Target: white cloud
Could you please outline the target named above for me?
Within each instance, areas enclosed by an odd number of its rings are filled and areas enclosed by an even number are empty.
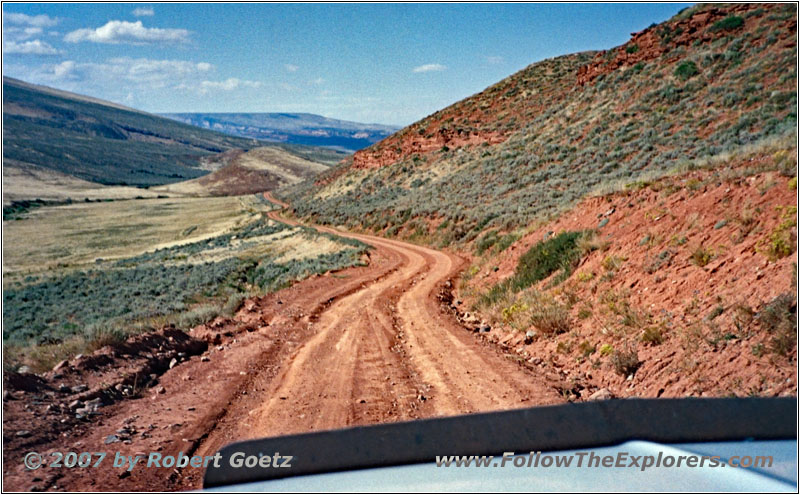
[[[223,81],[211,81],[205,80],[201,82],[198,90],[200,94],[206,94],[212,91],[232,91],[241,88],[257,88],[262,86],[261,82],[256,81],[242,80],[235,78],[229,78]]]
[[[128,91],[132,88],[147,90],[170,88],[179,89],[185,84],[194,84],[199,79],[214,70],[214,66],[206,62],[196,62],[181,60],[164,60],[141,58],[117,57],[101,62],[78,62],[70,60],[29,70],[29,79],[33,82],[56,84],[60,87],[66,83],[69,87],[64,88],[90,94],[96,90],[101,93]]]
[[[56,78],[60,78],[65,79],[70,77],[72,72],[75,68],[75,61],[67,60],[55,65],[53,68],[53,73]]]
[[[23,41],[18,42],[10,40],[4,40],[3,43],[2,50],[4,54],[20,54],[43,55],[55,55],[59,53],[59,51],[46,42],[36,39],[37,40]]]
[[[487,55],[486,60],[489,64],[494,65],[500,64],[504,62],[504,58],[501,56],[488,56]]]
[[[316,85],[321,85],[325,83],[325,79],[320,77],[321,78],[319,78],[309,81],[309,84]]]
[[[56,25],[60,20],[56,18],[52,18],[47,15],[42,14],[42,15],[31,16],[20,13],[13,13],[3,12],[3,23],[6,24],[6,23],[16,25],[39,27],[48,27]]]
[[[285,69],[289,72],[296,72],[299,68],[299,66],[292,64],[285,64]]]
[[[24,14],[3,12],[3,44],[2,48],[4,54],[51,55],[61,53],[50,44],[39,39],[31,39],[43,34],[43,28],[52,26],[58,23],[57,19],[44,15],[31,16]]]
[[[145,28],[141,21],[132,22],[113,20],[96,29],[88,28],[80,29],[70,32],[64,37],[65,41],[74,43],[88,41],[97,43],[118,44],[122,43],[135,44],[168,43],[181,43],[189,41],[190,31],[183,29]]]
[[[42,34],[43,31],[41,27],[31,27],[9,26],[4,26],[3,33],[4,38],[11,39],[18,41],[27,39]]]
[[[140,7],[133,10],[132,14],[137,17],[149,16],[153,16],[154,12],[153,8],[149,7]]]
[[[426,64],[413,68],[413,73],[420,73],[431,72],[442,71],[446,70],[446,66],[436,63],[432,63],[430,64]]]

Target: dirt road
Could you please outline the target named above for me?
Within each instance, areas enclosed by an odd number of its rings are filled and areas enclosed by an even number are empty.
[[[438,297],[464,263],[454,255],[398,241],[321,229],[372,244],[369,265],[311,278],[270,296],[247,302],[233,320],[214,322],[192,330],[193,337],[214,341],[205,354],[193,356],[163,374],[144,398],[121,401],[105,408],[95,425],[75,428],[28,450],[120,451],[129,455],[154,452],[210,455],[229,442],[252,438],[384,422],[549,404],[562,401],[552,386],[458,324],[451,312],[446,311]],[[4,451],[6,489],[131,490],[165,490],[198,488],[202,480],[202,469],[138,469],[128,473],[109,464],[95,470],[38,470],[35,483],[31,472],[20,468],[16,457]],[[122,428],[121,442],[105,443]],[[11,451],[18,456],[28,447],[16,447]]]

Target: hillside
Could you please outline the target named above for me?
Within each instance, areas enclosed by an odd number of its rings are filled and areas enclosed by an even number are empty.
[[[220,196],[249,194],[273,190],[283,186],[297,183],[328,169],[326,165],[299,157],[277,147],[260,147],[248,151],[234,150],[216,155],[208,159],[221,165],[219,169],[199,178],[152,188],[151,191],[193,196]]]
[[[579,53],[538,62],[481,92],[440,111],[374,145],[314,179],[278,191],[296,217],[452,250],[471,261],[452,291],[437,293],[464,325],[503,347],[508,356],[540,375],[557,378],[562,396],[570,401],[619,397],[780,396],[796,394],[797,285],[796,8],[795,4],[693,6],[664,23],[634,34],[628,43],[604,52]]]
[[[9,78],[3,78],[3,92],[4,160],[14,160],[18,165],[30,164],[57,171],[88,181],[109,185],[147,186],[174,182],[200,176],[206,173],[199,165],[202,157],[230,149],[252,147],[254,141],[230,136],[178,123],[167,119],[82,96],[33,85]]]
[[[268,141],[327,147],[349,152],[353,152],[366,147],[390,135],[398,129],[392,126],[359,123],[328,118],[318,115],[302,113],[171,113],[163,116],[196,126],[237,136]]]
[[[796,6],[786,4],[701,5],[687,9],[668,21],[635,34],[628,43],[604,52],[577,53],[538,62],[473,96],[444,109],[355,154],[352,159],[317,178],[281,192],[298,215],[318,222],[360,227],[391,236],[427,237],[440,246],[470,242],[487,229],[512,230],[544,219],[570,207],[591,191],[613,190],[644,177],[657,176],[691,160],[718,155],[770,137],[793,133],[796,126]]]

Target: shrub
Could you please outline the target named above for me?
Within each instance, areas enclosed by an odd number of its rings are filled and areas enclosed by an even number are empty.
[[[526,311],[529,309],[528,305],[524,303],[515,303],[505,308],[503,308],[502,313],[503,321],[508,322],[514,319],[515,315],[518,313]]]
[[[657,255],[652,258],[645,266],[645,271],[650,274],[654,273],[663,267],[668,267],[669,266],[674,255],[674,251],[668,249],[661,252]]]
[[[495,245],[499,239],[497,231],[489,231],[480,238],[476,243],[476,254],[481,255],[488,249]]]
[[[624,261],[622,257],[610,255],[607,255],[602,262],[603,268],[607,271],[615,271],[619,269]]]
[[[663,335],[661,327],[655,326],[646,327],[641,336],[641,341],[646,344],[657,345],[663,343]]]
[[[636,44],[631,44],[626,47],[626,53],[631,54],[635,53],[639,51],[639,46]]]
[[[585,233],[580,232],[564,232],[554,237],[538,243],[533,246],[521,257],[514,275],[509,281],[510,287],[516,291],[524,289],[546,278],[555,272],[561,270],[568,275],[572,270],[582,254],[576,243]]]
[[[502,252],[509,247],[520,238],[520,235],[512,233],[506,235],[499,240],[494,247],[494,251],[498,253]]]
[[[579,344],[579,349],[583,357],[587,358],[591,355],[596,351],[596,347],[586,340]]]
[[[723,19],[714,23],[710,29],[712,31],[728,31],[736,29],[744,25],[744,20],[742,17],[731,15]]]
[[[552,297],[543,294],[539,295],[537,303],[531,308],[531,322],[538,330],[544,334],[560,334],[569,331],[571,327],[571,321],[568,308],[564,305],[554,300]]]
[[[617,373],[626,376],[633,374],[638,370],[642,363],[638,358],[638,353],[635,348],[628,348],[623,351],[614,351],[611,357],[611,363]]]
[[[599,351],[602,356],[611,355],[614,351],[614,347],[609,344],[605,344],[600,347]]]
[[[106,346],[124,342],[128,335],[120,326],[110,322],[91,326],[87,331],[87,342],[86,347],[89,353]]]
[[[780,223],[770,234],[766,240],[762,240],[759,244],[760,248],[770,261],[775,261],[781,258],[787,257],[796,251],[796,218],[797,208],[793,206],[778,207]]]
[[[796,301],[792,295],[787,292],[777,297],[767,304],[758,317],[762,328],[768,332],[771,336],[770,344],[773,352],[780,355],[786,355],[795,347],[797,338],[797,314]]]
[[[685,81],[699,74],[699,71],[696,65],[693,61],[684,61],[675,69],[674,74],[676,77],[683,81]]]
[[[714,253],[710,250],[707,249],[702,246],[698,246],[691,254],[691,260],[696,266],[702,267],[708,264],[714,257]]]

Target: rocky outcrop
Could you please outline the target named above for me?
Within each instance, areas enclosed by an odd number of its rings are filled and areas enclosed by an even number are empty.
[[[599,52],[591,63],[579,69],[576,82],[582,86],[593,81],[601,75],[610,73],[622,67],[629,67],[641,62],[645,62],[657,59],[673,51],[675,47],[685,47],[701,43],[708,43],[716,39],[749,30],[748,21],[746,14],[760,8],[768,15],[770,11],[780,8],[781,4],[736,4],[723,7],[715,6],[695,11],[685,17],[661,24],[652,26],[639,32],[632,33],[632,37],[626,44],[607,51]],[[714,24],[730,16],[742,17],[745,22],[740,26],[727,29],[715,28]],[[780,42],[786,42],[785,37],[796,30],[796,19],[788,19],[786,34]],[[664,60],[664,64],[676,61],[679,57],[673,56]]]

